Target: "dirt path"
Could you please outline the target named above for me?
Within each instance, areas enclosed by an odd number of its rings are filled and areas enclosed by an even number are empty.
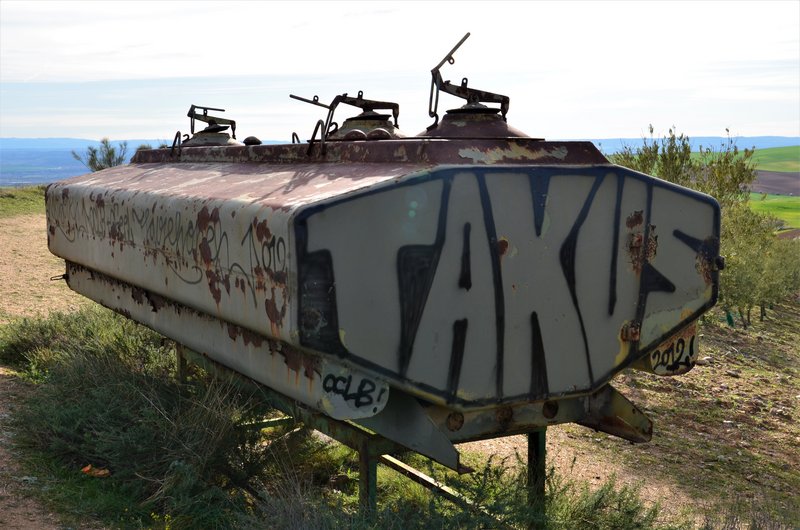
[[[44,215],[27,215],[0,219],[0,326],[15,317],[34,316],[47,313],[54,310],[69,310],[83,303],[82,298],[70,291],[63,281],[49,281],[50,277],[64,274],[64,262],[48,252]],[[58,519],[28,494],[28,490],[37,486],[37,478],[25,476],[11,448],[12,430],[9,424],[10,414],[15,403],[28,389],[10,369],[0,366],[0,529],[59,529]]]
[[[64,261],[49,253],[47,247],[45,215],[25,215],[8,218],[0,218],[0,325],[14,317],[31,316],[48,313],[55,310],[70,310],[85,302],[85,299],[69,290],[64,281],[50,281],[51,277],[65,273]]]
[[[36,477],[25,476],[18,463],[18,459],[11,448],[13,433],[9,424],[10,415],[16,402],[28,390],[12,371],[0,365],[0,528],[6,529],[35,530],[44,530],[60,528],[57,517],[50,513],[36,500],[28,496],[26,490],[37,485]]]

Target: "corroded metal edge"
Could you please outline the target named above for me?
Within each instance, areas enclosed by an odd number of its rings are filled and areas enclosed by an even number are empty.
[[[193,162],[237,162],[291,164],[304,163],[407,163],[430,164],[609,164],[609,160],[589,141],[545,141],[527,138],[457,139],[442,140],[438,139],[406,138],[402,139],[371,141],[328,141],[324,152],[318,144],[312,144],[310,151],[307,144],[289,144],[246,146],[193,147],[184,148],[180,151],[167,149],[144,150],[137,152],[131,161],[131,164]]]
[[[68,261],[66,279],[71,289],[155,330],[219,363],[335,419],[365,418],[377,414],[386,406],[390,393],[388,384],[382,380],[302,350],[200,312],[140,288],[132,286],[108,276]]]

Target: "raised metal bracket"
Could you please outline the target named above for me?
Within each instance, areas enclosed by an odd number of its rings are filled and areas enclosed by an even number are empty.
[[[510,102],[510,97],[468,87],[468,78],[463,78],[460,85],[452,84],[449,80],[444,81],[439,70],[445,63],[454,64],[455,61],[453,55],[470,35],[469,31],[431,71],[432,77],[429,101],[429,117],[434,118],[434,123],[428,127],[429,131],[437,125],[439,120],[438,111],[439,94],[441,91],[466,100],[468,104],[489,103],[498,103],[503,120],[505,121]]]
[[[348,96],[347,93],[342,94],[335,97],[330,104],[325,104],[319,101],[319,97],[316,95],[309,99],[290,94],[290,98],[301,101],[327,109],[328,111],[324,125],[322,138],[326,138],[335,132],[338,128],[338,124],[332,120],[337,106],[341,103],[347,104],[362,109],[363,112],[372,112],[376,110],[391,110],[394,121],[394,126],[398,128],[399,106],[397,103],[363,99],[363,91],[359,91],[357,97]]]
[[[234,120],[208,115],[208,111],[225,112],[224,109],[218,108],[206,107],[192,104],[187,114],[190,119],[190,131],[193,135],[195,131],[195,120],[199,120],[210,124],[204,130],[204,132],[220,132],[226,130],[228,125],[230,126],[233,139],[236,139],[235,133],[236,127],[236,122]],[[196,112],[197,109],[202,110],[202,113]]]

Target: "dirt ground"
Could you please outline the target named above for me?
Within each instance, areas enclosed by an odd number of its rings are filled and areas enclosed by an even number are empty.
[[[752,192],[786,195],[800,195],[800,173],[790,172],[757,171],[757,180],[751,185]]]
[[[48,252],[47,247],[45,219],[43,215],[27,215],[0,219],[0,285],[0,325],[15,317],[42,315],[54,310],[69,310],[85,302],[82,298],[69,290],[64,281],[50,281],[51,277],[64,273],[64,262]],[[0,365],[0,529],[44,529],[59,528],[57,518],[38,502],[28,495],[27,490],[36,486],[37,478],[24,475],[11,448],[12,431],[8,423],[14,404],[24,392],[30,389],[9,369]]]
[[[47,247],[45,215],[24,215],[8,218],[0,218],[0,277],[2,284],[0,291],[0,325],[15,317],[34,316],[48,313],[55,310],[68,311],[85,302],[84,298],[71,291],[63,280],[49,281],[65,272],[64,262],[49,252]]]
[[[613,476],[617,484],[639,487],[643,499],[650,504],[660,503],[661,513],[665,519],[688,517],[687,508],[701,508],[702,502],[692,497],[675,481],[668,476],[651,469],[632,470],[601,445],[613,444],[621,448],[630,447],[630,442],[597,434],[590,430],[576,425],[560,425],[547,429],[546,460],[548,468],[552,465],[558,476],[580,482],[586,482],[591,486],[599,486]],[[482,452],[500,459],[509,457],[509,462],[514,462],[515,452],[519,453],[524,460],[527,449],[527,440],[525,436],[514,436],[464,444],[459,446],[460,451]],[[669,492],[669,503],[663,502],[665,492]]]
[[[0,365],[0,529],[43,530],[60,528],[57,517],[51,513],[37,501],[28,495],[27,489],[36,486],[37,477],[25,476],[17,462],[18,459],[11,448],[13,433],[8,423],[14,405],[23,393],[30,390],[17,378],[14,372]]]

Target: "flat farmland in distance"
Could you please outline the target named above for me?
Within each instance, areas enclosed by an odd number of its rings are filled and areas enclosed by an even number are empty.
[[[794,196],[754,193],[750,193],[750,206],[752,210],[762,213],[770,214],[785,222],[788,228],[800,228],[800,197]]]

